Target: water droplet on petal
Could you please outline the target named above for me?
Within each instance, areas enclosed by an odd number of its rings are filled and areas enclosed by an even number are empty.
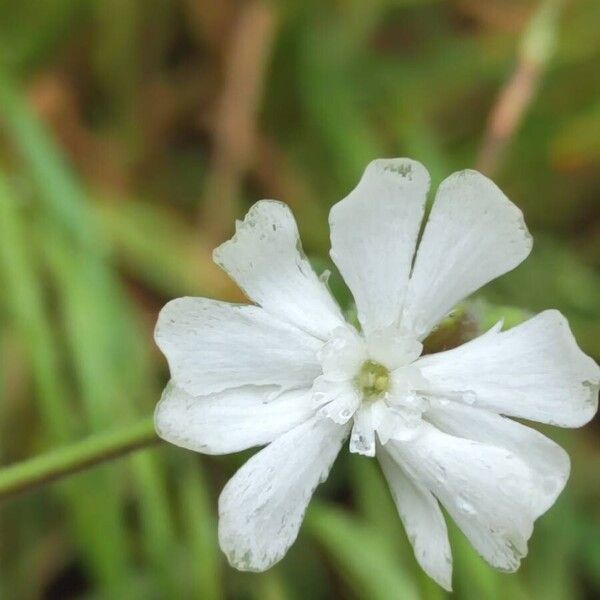
[[[458,508],[463,512],[467,514],[472,515],[476,514],[476,511],[472,504],[468,502],[463,498],[459,498],[457,501]]]
[[[473,391],[467,390],[463,392],[462,393],[462,398],[465,403],[469,404],[473,404],[475,403],[477,399],[477,395]]]

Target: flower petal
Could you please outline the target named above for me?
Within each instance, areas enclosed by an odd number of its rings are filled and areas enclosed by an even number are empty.
[[[313,405],[319,408],[318,414],[323,417],[327,417],[339,424],[346,424],[360,405],[362,396],[356,388],[350,381],[340,382],[333,382],[329,381],[322,376],[316,379],[311,392],[313,397]]]
[[[350,440],[349,448],[350,452],[360,454],[371,457],[375,456],[376,450],[375,429],[374,427],[372,405],[362,403],[358,408],[354,414],[354,420]]]
[[[473,440],[505,449],[517,456],[528,465],[537,479],[538,502],[536,506],[535,517],[539,516],[548,510],[554,503],[566,484],[570,470],[570,463],[568,455],[560,446],[534,429],[486,410],[463,405],[456,402],[447,402],[431,399],[427,413],[427,419],[442,431],[451,435]]]
[[[330,381],[345,381],[353,378],[357,374],[362,364],[368,359],[362,338],[351,326],[338,328],[332,332],[332,336],[323,346],[319,352],[318,357],[322,365],[324,376]]]
[[[266,311],[324,340],[331,330],[345,324],[340,310],[326,286],[317,276],[303,253],[295,220],[289,208],[281,202],[264,200],[257,203],[250,209],[243,222],[238,222],[235,236],[214,250],[213,257],[215,262],[229,274],[250,299],[262,306]]]
[[[329,419],[312,418],[277,439],[250,459],[234,476],[225,487],[219,499],[219,542],[231,565],[240,570],[253,571],[264,571],[280,560],[295,541],[308,504],[318,484],[325,480],[348,432],[348,426],[339,426]]]
[[[446,524],[437,500],[426,487],[410,478],[385,449],[385,445],[377,448],[377,457],[386,478],[399,514],[414,551],[416,560],[427,574],[446,590],[452,591],[452,559]]]
[[[161,310],[155,333],[156,342],[167,358],[174,384],[194,396],[206,395],[245,385],[273,385],[285,389],[309,387],[321,371],[316,354],[323,344],[315,338],[265,312],[260,307],[236,305],[203,298],[184,297],[171,301]]]
[[[566,321],[559,311],[552,310],[543,312],[522,324],[503,332],[492,330],[464,345],[445,352],[424,356],[415,363],[423,376],[442,395],[446,392],[465,392],[475,406],[506,415],[524,418],[566,427],[578,427],[589,421],[597,411],[600,370],[594,361],[579,349]]]
[[[413,338],[407,336],[397,327],[389,327],[377,331],[370,334],[366,340],[366,345],[370,358],[383,365],[390,370],[394,370],[411,363],[421,355],[424,346],[418,341]]]
[[[155,413],[155,424],[158,435],[169,442],[191,450],[208,454],[226,454],[269,443],[277,437],[304,422],[314,414],[310,389],[291,390],[272,398],[274,387],[246,386],[207,396],[195,397],[188,394],[171,382],[166,387]]]
[[[455,304],[488,282],[516,267],[526,258],[532,248],[532,241],[524,223],[522,213],[501,191],[492,181],[475,171],[465,170],[449,176],[440,186],[418,250],[408,288],[401,322],[403,327],[423,339],[431,330],[452,308]]]
[[[430,181],[429,174],[420,163],[406,158],[375,160],[369,164],[356,188],[345,198],[332,207],[330,215],[331,240],[332,244],[331,256],[353,294],[357,306],[359,319],[364,330],[369,332],[386,327],[398,319],[407,284]]]
[[[531,470],[522,460],[509,451],[474,441],[450,436],[431,426],[423,427],[422,435],[408,442],[388,442],[386,449],[412,479],[420,482],[437,497],[480,555],[493,566],[504,571],[515,571],[527,551],[527,542],[532,532],[535,515],[534,505],[537,499],[536,487]]]

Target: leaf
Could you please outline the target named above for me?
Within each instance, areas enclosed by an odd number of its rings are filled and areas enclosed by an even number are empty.
[[[419,596],[416,584],[411,577],[394,558],[390,553],[388,545],[380,536],[375,528],[359,521],[340,509],[324,504],[313,503],[306,518],[306,527],[309,533],[325,550],[337,572],[353,589],[361,590],[363,597],[373,600],[388,600],[400,598],[404,600],[417,600]]]

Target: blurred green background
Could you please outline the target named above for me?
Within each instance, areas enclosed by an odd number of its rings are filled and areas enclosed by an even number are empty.
[[[267,197],[289,202],[297,217],[307,253],[318,269],[328,268],[327,209],[354,186],[368,161],[381,156],[408,156],[422,161],[431,170],[434,186],[451,171],[476,166],[492,175],[509,197],[522,208],[536,243],[531,258],[513,273],[482,290],[475,312],[482,328],[506,311],[502,307],[516,307],[530,312],[554,306],[565,312],[584,351],[600,358],[600,3],[596,0],[539,3],[527,0],[337,0],[338,1],[242,2],[233,0],[0,0],[0,451],[4,466],[150,414],[169,373],[151,338],[157,311],[169,298],[193,294],[240,301],[240,293],[211,262],[211,248],[231,235],[235,218],[240,218],[256,199]],[[329,480],[318,492],[296,544],[279,566],[264,574],[241,574],[227,567],[216,545],[216,497],[244,456],[206,458],[162,444],[5,502],[0,506],[0,596],[8,599],[50,598],[440,599],[447,595],[419,571],[376,463],[343,451]],[[547,432],[570,451],[574,469],[566,492],[537,524],[528,556],[517,575],[498,574],[482,562],[452,526],[455,598],[574,600],[600,598],[600,432],[596,421],[579,431]],[[347,292],[333,279],[334,292],[347,305]],[[515,320],[525,314],[513,308],[505,309]]]

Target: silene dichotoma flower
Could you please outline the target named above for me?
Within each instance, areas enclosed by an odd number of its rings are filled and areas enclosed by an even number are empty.
[[[331,256],[354,297],[360,328],[347,323],[322,278],[316,274],[303,253],[295,220],[286,204],[268,200],[257,202],[237,225],[234,237],[215,250],[214,259],[255,304],[242,306],[205,298],[179,298],[168,303],[160,313],[154,338],[169,362],[171,379],[155,412],[157,434],[173,444],[207,454],[223,454],[266,445],[244,464],[223,489],[219,501],[219,543],[233,567],[261,572],[281,559],[297,537],[305,511],[316,487],[325,479],[347,437],[350,451],[378,459],[419,564],[439,585],[451,590],[452,559],[441,504],[480,554],[492,567],[513,572],[525,555],[535,519],[551,507],[567,481],[570,465],[566,451],[538,432],[508,417],[577,428],[590,420],[597,410],[599,375],[598,365],[579,349],[563,315],[550,309],[504,332],[501,323],[463,346],[422,356],[423,340],[457,303],[488,282],[518,266],[529,253],[533,244],[520,211],[487,177],[470,170],[455,173],[441,183],[417,247],[430,179],[425,167],[409,159],[381,159],[370,163],[357,187],[330,210]]]

